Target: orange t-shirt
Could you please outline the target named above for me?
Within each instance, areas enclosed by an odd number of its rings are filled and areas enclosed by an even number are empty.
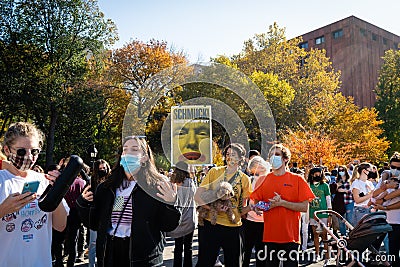
[[[315,197],[306,181],[299,175],[287,171],[283,176],[276,176],[272,173],[269,173],[255,189],[250,198],[254,200],[263,201],[268,201],[275,196],[275,192],[279,194],[283,200],[291,202],[302,202],[306,200],[310,200]],[[291,210],[283,207],[275,207],[263,213],[264,222],[263,242],[287,243],[292,242],[300,243],[300,234],[299,230],[300,224],[300,212]]]

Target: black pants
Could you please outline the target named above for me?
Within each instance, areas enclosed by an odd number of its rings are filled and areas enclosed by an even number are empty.
[[[180,238],[175,238],[174,257],[173,267],[182,267],[182,255],[183,251],[184,253],[183,267],[192,267],[192,248],[193,236],[194,232],[192,232]]]
[[[256,252],[255,256],[256,260],[256,266],[258,267],[263,265],[262,261],[257,257],[257,253],[264,248],[263,241],[263,234],[264,222],[256,222],[245,219],[242,219],[243,224],[244,242],[244,255],[243,266],[245,267],[249,266],[253,247],[255,247]]]
[[[81,225],[80,217],[79,216],[76,208],[71,208],[69,214],[67,218],[67,224],[66,233],[68,237],[68,242],[66,243],[66,247],[65,249],[68,253],[68,257],[67,266],[69,267],[73,267],[75,263],[77,252],[78,246],[79,229]]]
[[[199,226],[198,231],[199,250],[198,261],[196,266],[201,267],[213,267],[215,263],[221,247],[224,252],[224,265],[227,267],[235,267],[242,266],[243,257],[242,256],[243,246],[241,230],[241,227],[233,227],[223,226],[218,224],[212,225],[209,221],[205,220],[204,222],[204,226]]]
[[[52,229],[52,243],[51,247],[53,256],[55,261],[54,266],[55,267],[63,267],[63,244],[65,235],[65,231],[61,232],[58,231],[54,229]]]
[[[104,265],[106,267],[111,267],[115,266],[122,267],[130,267],[129,252],[130,237],[123,238],[107,236],[107,241],[105,254]]]
[[[260,253],[259,256],[262,256],[264,262],[263,266],[268,267],[279,267],[281,260],[284,267],[298,267],[298,254],[299,244],[295,243],[278,243],[266,242],[264,244],[263,253]]]
[[[389,243],[389,254],[392,258],[393,256],[391,255],[395,255],[395,261],[392,262],[392,266],[395,267],[400,267],[400,260],[399,256],[400,250],[400,224],[391,224],[393,231],[392,231],[388,233]]]

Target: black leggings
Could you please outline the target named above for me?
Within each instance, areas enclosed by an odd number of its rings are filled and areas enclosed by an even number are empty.
[[[256,267],[262,266],[262,263],[257,256],[257,252],[263,249],[264,245],[263,244],[263,234],[264,222],[256,222],[245,219],[242,219],[243,224],[244,242],[244,255],[243,266],[248,267],[250,262],[253,247],[255,247],[256,253],[255,252],[256,263]]]
[[[174,262],[173,266],[176,267],[182,267],[182,255],[183,251],[184,253],[183,267],[192,267],[192,251],[193,233],[195,232],[192,232],[180,238],[175,238],[174,257]]]

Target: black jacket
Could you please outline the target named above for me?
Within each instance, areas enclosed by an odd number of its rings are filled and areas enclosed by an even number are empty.
[[[155,189],[150,195],[143,190],[137,183],[132,192],[133,215],[132,218],[130,246],[130,258],[131,266],[157,266],[162,264],[163,260],[163,253],[165,242],[165,232],[175,229],[179,224],[181,213],[176,207],[164,203],[154,197]],[[106,266],[104,262],[105,251],[107,239],[107,230],[111,228],[111,215],[114,202],[116,189],[104,186],[104,184],[100,184],[97,189],[95,195],[94,202],[89,202],[85,200],[80,196],[77,201],[77,207],[83,223],[91,229],[97,231],[96,254],[98,262],[98,266]]]

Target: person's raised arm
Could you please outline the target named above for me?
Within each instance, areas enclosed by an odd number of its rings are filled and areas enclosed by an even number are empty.
[[[194,199],[198,206],[202,206],[206,208],[206,209],[210,209],[209,204],[208,206],[206,202],[205,204],[205,202],[201,197],[201,196],[206,190],[206,189],[202,187],[198,187],[194,196]]]
[[[392,199],[396,197],[400,196],[400,189],[396,189],[398,190],[393,191],[390,193],[388,193],[385,197],[384,195],[384,200],[387,200]]]
[[[23,194],[18,193],[14,193],[10,195],[1,203],[0,204],[0,218],[3,218],[5,215],[19,211],[21,209],[27,204],[31,202],[36,198],[36,194],[32,194],[29,192],[27,192]]]

